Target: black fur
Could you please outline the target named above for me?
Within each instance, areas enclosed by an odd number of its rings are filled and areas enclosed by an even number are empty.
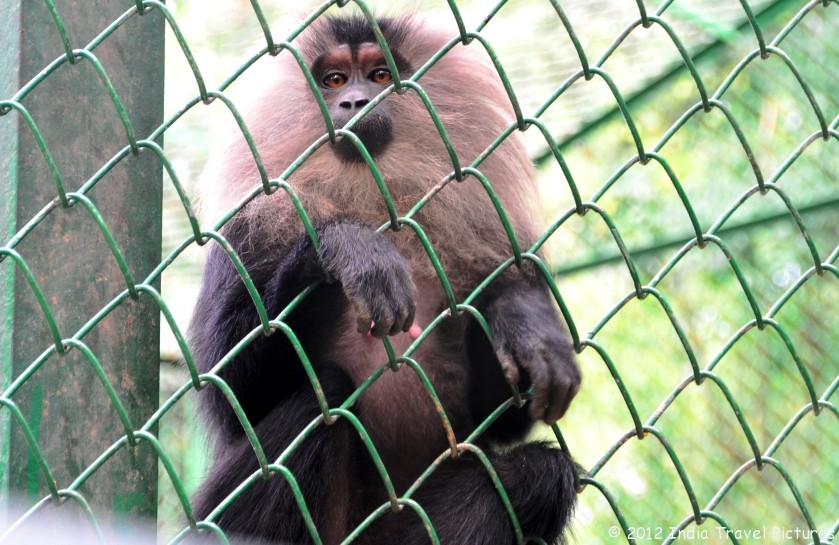
[[[243,259],[266,304],[269,316],[276,316],[308,283],[329,278],[335,282],[321,284],[287,320],[307,350],[331,407],[341,404],[355,388],[342,368],[325,358],[324,340],[335,330],[337,317],[351,308],[361,332],[376,324],[371,334],[380,337],[410,328],[416,295],[407,262],[384,236],[354,219],[338,219],[316,226],[321,246],[317,253],[304,235],[282,255],[253,248],[246,220],[235,217],[223,232]],[[524,371],[522,386],[535,382],[540,404],[558,391],[569,393],[580,380],[555,312],[540,281],[521,275],[497,281],[477,303],[491,327],[496,346],[492,348],[480,328],[471,324],[461,342],[470,355],[470,387],[455,402],[469,407],[446,407],[451,414],[468,413],[468,419],[455,418],[456,429],[479,422],[511,394],[493,352],[500,350],[510,354]],[[323,541],[332,545],[387,499],[380,479],[354,428],[343,418],[331,426],[320,425],[292,455],[286,465],[296,477]],[[220,373],[241,403],[271,461],[279,456],[300,431],[320,414],[313,391],[289,342],[280,331],[268,337],[259,337]],[[510,410],[490,428],[480,442],[505,487],[526,536],[538,536],[551,543],[560,537],[574,507],[573,464],[566,454],[543,443],[524,444],[502,453],[493,452],[486,441],[520,439],[533,422],[525,410]],[[414,497],[426,510],[443,544],[509,545],[514,542],[511,522],[483,465],[472,454],[464,453],[459,459],[445,461]],[[189,338],[201,372],[207,371],[259,322],[252,301],[225,252],[215,245],[210,252]],[[284,477],[275,474],[271,480],[258,482],[219,516],[216,523],[232,534],[273,543],[307,544],[312,541]],[[195,499],[196,516],[204,518],[258,467],[254,454],[226,398],[212,385],[201,391],[203,413],[216,425],[218,446],[214,468]],[[381,518],[356,542],[363,544],[428,544],[428,534],[417,516],[407,509]],[[550,350],[563,362],[559,369],[547,364]],[[419,475],[392,475],[394,482],[410,482]],[[347,354],[340,366],[352,365],[352,354]],[[565,399],[550,411],[565,411]]]
[[[475,455],[467,453],[457,460],[446,460],[414,499],[424,507],[442,543],[463,544],[516,544],[511,522],[485,468]],[[531,443],[521,445],[501,454],[490,453],[490,458],[517,516],[524,537],[543,537],[549,544],[556,540],[570,520],[575,502],[573,463],[564,453],[545,443]],[[412,521],[395,525],[394,539],[387,543],[429,543],[428,533],[415,515]]]
[[[356,134],[364,145],[371,157],[375,159],[383,153],[392,140],[392,127],[389,118],[379,114],[374,110],[362,119],[353,127],[352,132]],[[336,154],[343,162],[363,162],[363,158],[354,143],[349,138],[344,138],[332,145]]]
[[[321,36],[322,40],[332,39],[336,43],[349,45],[354,55],[361,44],[379,44],[366,18],[362,16],[350,16],[348,17],[327,17],[322,20],[325,24],[321,31],[327,35]],[[410,30],[409,19],[378,18],[377,21],[401,77],[406,78],[411,76],[413,72],[413,66],[398,52]],[[311,70],[314,75],[322,69],[322,57],[329,51],[322,51],[312,63]],[[308,43],[306,48],[315,51],[319,50],[317,44]]]
[[[321,529],[326,522],[328,496],[337,480],[359,475],[358,469],[344,465],[352,462],[362,464],[365,460],[359,454],[360,444],[352,427],[344,420],[338,420],[333,425],[317,427],[288,460],[286,466],[295,476],[316,524]],[[299,508],[285,477],[275,473],[271,479],[259,481],[223,512],[216,522],[232,536],[246,537],[268,543],[310,543],[310,538]],[[255,431],[270,461],[274,461],[305,426],[321,413],[311,388],[299,388],[278,403],[271,412],[255,426]],[[219,453],[211,479],[202,487],[194,501],[197,516],[203,518],[259,467],[251,445],[245,437],[240,437]],[[319,366],[318,375],[331,406],[338,406],[354,389],[350,379],[336,365]],[[348,493],[358,492],[349,488]]]
[[[418,361],[432,379],[459,441],[465,438],[510,395],[510,383],[517,383],[522,391],[533,385],[533,397],[524,407],[507,410],[485,431],[478,444],[497,472],[526,537],[539,537],[551,544],[562,536],[575,505],[574,464],[566,454],[544,443],[524,444],[499,452],[496,444],[522,440],[535,420],[554,421],[564,413],[580,382],[572,351],[541,276],[525,269],[511,270],[498,277],[474,303],[489,325],[492,341],[468,314],[446,318],[423,342]],[[342,405],[377,362],[365,352],[373,345],[362,333],[381,338],[410,330],[419,302],[421,319],[428,320],[447,306],[438,289],[410,268],[426,255],[401,254],[386,236],[352,216],[316,223],[318,251],[305,234],[290,243],[273,241],[265,225],[252,224],[257,216],[245,208],[222,229],[250,275],[271,318],[278,316],[306,286],[321,282],[285,319],[311,362],[330,407]],[[283,463],[294,476],[324,545],[334,545],[388,499],[380,476],[357,431],[346,418],[330,424],[320,422]],[[219,372],[242,407],[271,462],[281,455],[305,428],[322,414],[296,349],[282,330],[267,336],[259,335]],[[403,367],[401,376],[386,375],[360,396],[352,409],[373,440],[398,494],[403,493],[447,446],[441,425],[426,418],[434,415],[430,400],[408,380],[417,378]],[[515,541],[512,522],[486,469],[475,454],[465,451],[459,458],[445,460],[413,496],[428,515],[442,544],[512,545]],[[224,249],[212,243],[190,329],[191,350],[201,373],[207,373],[260,324],[254,302]],[[350,45],[355,60],[362,44],[377,42],[363,17],[326,19],[300,40],[322,89],[336,127],[342,127],[390,83],[370,76],[383,67],[377,57],[360,63],[328,55],[335,42]],[[309,544],[312,538],[286,478],[277,474],[256,482],[213,520],[230,535],[263,543]],[[195,499],[195,514],[203,520],[259,467],[252,448],[229,401],[215,385],[207,385],[200,394],[200,409],[217,434],[214,467]],[[415,545],[429,543],[428,530],[410,507],[378,518],[356,541],[359,545]],[[385,152],[393,137],[390,118],[402,119],[383,101],[351,129],[374,158]],[[411,23],[411,18],[378,21],[403,78],[412,70],[397,52]],[[481,277],[468,256],[443,259],[458,279]],[[345,137],[331,146],[334,153],[344,164],[361,160],[353,143]],[[339,64],[344,81],[335,87],[330,79]],[[320,183],[343,183],[337,172],[334,180],[308,180]],[[346,332],[348,317],[357,333]],[[457,286],[459,293],[475,286]],[[280,229],[292,224],[284,217]]]
[[[350,302],[357,311],[359,329],[376,321],[372,334],[378,337],[408,328],[414,312],[414,291],[406,261],[386,238],[351,218],[325,223],[317,229],[321,246],[319,256],[315,254],[307,237],[303,236],[282,256],[267,256],[248,250],[250,234],[247,222],[235,217],[225,228],[224,233],[239,255],[261,295],[269,316],[274,317],[305,287],[315,281],[330,278],[341,282],[342,291],[338,285],[321,285],[287,321],[303,345],[312,348],[308,356],[315,362],[319,360],[318,343],[321,339],[320,331],[335,331],[335,322]],[[201,289],[190,327],[191,350],[200,370],[206,372],[259,323],[256,307],[228,256],[219,246],[214,245],[208,255]],[[284,398],[297,390],[305,375],[289,341],[281,332],[265,337],[259,337],[239,354],[220,374],[233,391],[251,422],[259,422]],[[219,439],[225,443],[242,436],[244,432],[230,404],[218,388],[208,388],[202,393],[208,416],[217,422]]]
[[[376,37],[371,28],[370,24],[363,15],[342,17],[334,17],[326,19],[329,30],[336,42],[349,45],[353,47],[366,43],[377,43]],[[399,49],[409,31],[407,25],[401,20],[389,18],[378,18],[377,22],[390,49]]]

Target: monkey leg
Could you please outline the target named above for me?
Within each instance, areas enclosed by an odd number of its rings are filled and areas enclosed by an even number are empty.
[[[460,459],[445,461],[426,483],[419,488],[414,498],[423,508],[431,520],[442,545],[467,544],[494,545],[512,545],[516,543],[511,520],[483,464],[474,455],[466,453]],[[559,539],[570,520],[576,500],[574,484],[574,463],[567,454],[545,443],[527,443],[502,453],[486,452],[502,483],[518,520],[525,539],[539,537],[551,544]],[[386,522],[389,534],[386,541],[371,539],[364,543],[397,543],[405,545],[423,545],[431,542],[427,530],[412,510],[405,508],[394,520]]]
[[[360,445],[354,428],[343,418],[330,425],[319,425],[295,450],[284,465],[293,475],[324,544],[337,544],[346,535],[348,522],[355,518],[350,511],[358,504],[351,497],[359,488],[354,481]],[[231,537],[241,537],[250,540],[299,545],[313,542],[292,489],[283,475],[274,472],[269,479],[260,478],[213,520]],[[267,416],[254,427],[270,464],[274,462],[304,428],[316,418],[320,411],[310,385],[304,383],[294,394],[281,401]],[[194,505],[196,517],[200,520],[206,517],[245,480],[259,469],[254,450],[245,436],[225,447],[195,498]],[[331,408],[339,405],[354,389],[347,375],[337,366],[331,365],[317,370],[319,378]]]

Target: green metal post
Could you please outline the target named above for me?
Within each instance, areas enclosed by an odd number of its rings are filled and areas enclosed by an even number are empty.
[[[0,263],[0,386],[4,390],[41,359],[44,363],[8,397],[22,412],[55,481],[53,490],[66,489],[105,451],[127,433],[90,357],[77,345],[62,355],[46,317],[51,312],[62,340],[77,337],[97,359],[125,409],[134,429],[140,427],[158,406],[159,310],[151,296],[128,297],[99,320],[92,319],[127,289],[126,279],[94,215],[97,209],[114,238],[133,278],[144,279],[160,259],[162,167],[155,155],[147,151],[130,152],[84,193],[94,208],[72,199],[64,207],[62,194],[77,191],[133,140],[116,106],[119,101],[138,140],[149,134],[163,121],[164,19],[157,11],[144,16],[134,13],[116,30],[87,52],[78,53],[135,4],[124,0],[104,0],[99,2],[7,0],[0,11],[0,100],[15,100],[32,119],[57,167],[57,177],[20,109],[6,110],[0,120],[0,247],[10,247],[22,257],[44,294],[49,313],[35,295],[19,264],[7,256]],[[138,441],[135,447],[125,446],[78,488],[101,526],[130,517],[151,518],[156,514],[157,457],[148,442]],[[50,495],[50,487],[22,428],[6,405],[0,405],[0,499],[7,508],[18,500],[27,507]],[[45,77],[39,74],[69,50],[78,52]],[[116,103],[95,63],[100,63],[119,99]],[[35,80],[30,92],[18,92]]]
[[[0,237],[4,242],[12,237],[15,231],[16,219],[15,209],[17,190],[17,135],[19,124],[16,116],[6,116],[0,123],[0,198]],[[5,391],[10,384],[12,372],[12,356],[11,352],[13,315],[14,277],[12,268],[5,264],[0,266],[0,335],[0,390]],[[0,10],[0,27],[7,31],[0,33],[0,52],[20,52],[20,2],[12,2],[10,6]],[[9,432],[10,416],[7,411],[0,411],[0,504],[7,498],[9,475],[7,470],[9,462]],[[18,86],[19,56],[4,54],[0,56],[0,97],[12,96]],[[0,512],[0,526],[3,526],[3,514]]]

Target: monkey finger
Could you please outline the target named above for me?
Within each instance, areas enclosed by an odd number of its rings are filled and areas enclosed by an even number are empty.
[[[395,335],[403,331],[402,323],[398,316],[393,322],[390,329],[387,334],[391,336]]]
[[[371,330],[373,320],[371,311],[366,303],[361,298],[356,298],[354,301],[354,309],[356,313],[356,326],[359,333],[365,334]]]
[[[550,404],[550,396],[551,382],[547,362],[537,353],[528,354],[526,369],[530,376],[532,384],[532,396],[530,404],[530,416],[535,420],[543,420],[546,410]]]
[[[551,407],[548,415],[550,422],[546,419],[547,423],[553,423],[564,415],[573,399],[579,390],[581,376],[578,368],[574,365],[572,361],[560,359],[556,359],[555,354],[558,353],[554,350],[548,349],[547,354],[550,366],[549,368],[554,376],[553,381],[554,385],[552,394]]]
[[[546,371],[549,383],[548,398],[546,401],[545,412],[542,419],[546,424],[552,424],[558,420],[564,412],[565,399],[568,393],[569,383],[563,379],[562,375],[559,368],[553,358],[551,350],[548,346],[542,345],[539,352],[546,364]]]
[[[395,318],[391,329],[388,335],[395,335],[401,332],[405,332],[409,330],[411,324],[408,320],[412,318],[413,310],[413,301],[406,298],[397,298],[395,301]]]
[[[374,322],[375,322],[371,331],[372,335],[377,338],[382,338],[389,334],[392,328],[394,320],[393,312],[388,311],[379,312],[382,315],[374,317]]]
[[[518,383],[520,377],[519,368],[509,353],[502,349],[496,350],[496,356],[501,366],[506,382],[512,385]]]
[[[565,395],[562,401],[561,409],[557,418],[558,419],[562,417],[567,411],[570,406],[571,401],[572,401],[579,391],[579,384],[572,383],[567,386]]]
[[[540,395],[536,395],[535,384],[533,394],[530,403],[529,412],[531,417],[534,421],[543,420],[548,406],[547,402],[545,401],[546,395],[544,394]]]
[[[402,294],[402,296],[395,299],[395,304],[396,318],[394,322],[394,334],[401,332],[406,332],[410,328],[415,310],[415,306],[413,294],[410,289]]]
[[[544,418],[544,422],[549,425],[554,423],[562,417],[569,406],[571,397],[573,397],[572,389],[572,385],[565,383],[555,384],[552,390],[550,404],[545,413]]]
[[[554,395],[551,406],[551,415],[554,422],[562,417],[568,409],[572,400],[577,394],[580,388],[581,376],[577,367],[571,362],[566,361],[564,366],[561,361],[551,367],[555,375],[555,380]]]

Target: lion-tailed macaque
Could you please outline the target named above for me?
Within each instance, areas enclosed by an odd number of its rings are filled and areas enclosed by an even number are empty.
[[[457,441],[462,441],[511,395],[511,384],[533,392],[523,407],[511,406],[477,440],[500,477],[525,536],[556,542],[569,522],[575,502],[574,464],[567,454],[547,443],[518,444],[535,421],[556,422],[566,411],[581,382],[573,351],[541,272],[529,261],[506,268],[472,302],[489,325],[489,337],[470,312],[448,315],[449,299],[415,228],[376,230],[388,220],[387,204],[366,160],[348,136],[321,145],[288,177],[313,223],[320,244],[316,250],[287,191],[253,198],[221,231],[240,257],[273,319],[311,283],[317,287],[285,318],[312,364],[331,408],[339,406],[389,358],[382,340],[387,336],[397,355],[402,354],[438,316],[447,316],[428,332],[411,356],[427,374],[451,422]],[[403,93],[391,92],[351,128],[379,168],[400,217],[431,193],[426,205],[413,215],[436,253],[459,303],[514,252],[488,192],[474,175],[438,187],[454,170],[450,155],[419,93],[409,88]],[[345,417],[330,423],[321,422],[287,459],[323,544],[336,545],[387,500],[384,484],[357,432]],[[235,395],[272,462],[321,413],[298,353],[283,331],[258,336],[219,372]],[[450,446],[439,415],[417,374],[404,364],[398,371],[387,370],[350,407],[370,435],[399,496]],[[462,165],[470,165],[514,120],[513,110],[496,71],[477,41],[468,46],[458,44],[418,79],[440,118]],[[335,127],[340,129],[393,83],[393,75],[366,18],[347,15],[318,19],[294,40],[317,83]],[[411,496],[428,516],[442,544],[507,545],[515,543],[513,524],[481,460],[466,450],[442,463]],[[325,119],[297,61],[287,50],[275,57],[259,98],[244,116],[269,176],[278,177],[327,131]],[[254,303],[224,248],[211,241],[199,298],[190,327],[190,346],[201,372],[209,371],[260,323]],[[257,482],[214,519],[229,534],[273,543],[311,544],[310,534],[286,479],[278,475]],[[205,517],[258,467],[257,460],[227,397],[210,383],[201,391],[200,410],[214,426],[216,447],[213,468],[196,497],[196,516]],[[537,236],[535,175],[520,133],[516,130],[478,166],[498,196],[522,247],[532,244]],[[206,219],[214,221],[261,183],[250,149],[241,135],[211,159],[201,182],[202,204]],[[416,15],[377,20],[402,79],[406,80],[457,34]],[[409,545],[430,543],[428,531],[412,507],[378,517],[354,543]]]

